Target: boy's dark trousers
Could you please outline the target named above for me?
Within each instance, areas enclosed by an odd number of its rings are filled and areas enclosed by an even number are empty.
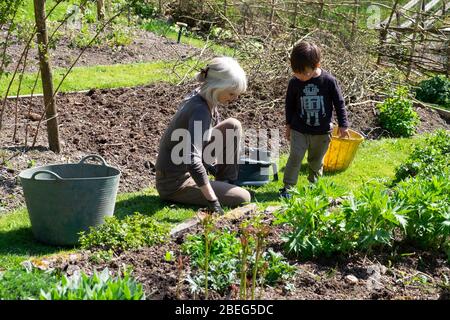
[[[308,150],[308,155],[307,159],[308,163],[308,180],[311,182],[317,182],[318,177],[322,175],[323,167],[323,160],[331,140],[331,134],[319,135],[304,134],[292,129],[290,131],[290,152],[284,174],[284,178],[283,180],[285,187],[291,187],[296,185],[298,180],[298,176],[303,158]]]

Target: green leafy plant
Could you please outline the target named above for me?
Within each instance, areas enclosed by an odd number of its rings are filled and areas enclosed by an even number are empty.
[[[36,161],[33,159],[31,159],[27,161],[27,168],[32,168],[36,166]]]
[[[71,276],[63,276],[60,282],[48,290],[41,290],[40,297],[41,300],[144,300],[145,296],[142,285],[136,282],[131,276],[129,270],[125,270],[122,276],[112,277],[108,269],[106,268],[100,273],[95,272],[91,277],[83,273],[76,273]]]
[[[174,260],[174,256],[173,251],[166,251],[164,258],[164,259],[166,262],[170,262]]]
[[[215,26],[217,27],[212,27],[210,30],[210,36],[215,39],[220,40],[224,40],[222,41],[228,40],[232,40],[233,38],[233,33],[229,30],[219,27]]]
[[[144,29],[148,31],[153,32],[158,35],[165,36],[170,32],[177,32],[177,26],[174,26],[167,23],[163,21],[156,19],[148,19],[143,21],[143,25]]]
[[[206,281],[206,276],[204,270],[207,260],[208,262],[208,287],[218,292],[223,293],[230,285],[236,281],[236,273],[238,269],[238,256],[240,249],[240,243],[235,232],[226,230],[208,233],[209,252],[206,257],[206,243],[204,234],[190,235],[182,246],[182,251],[190,256],[191,265],[199,270],[198,274],[192,279],[188,279],[194,287],[198,288],[200,284],[204,285]]]
[[[369,185],[365,187],[355,196],[349,197],[342,205],[343,212],[345,216],[345,233],[348,243],[350,243],[350,248],[356,248],[363,251],[370,251],[375,248],[379,248],[385,246],[393,246],[395,230],[399,228],[405,229],[407,222],[407,215],[408,211],[401,200],[397,201],[392,197],[387,189],[383,185],[377,185]],[[353,239],[354,243],[351,243]]]
[[[47,290],[50,288],[59,280],[56,274],[52,272],[45,272],[32,267],[30,268],[14,268],[0,273],[0,300],[23,300],[38,299],[40,294],[40,289]]]
[[[395,230],[405,227],[407,210],[402,202],[390,196],[389,192],[382,184],[373,183],[366,186],[354,195],[346,196],[340,204],[334,205],[335,201],[326,196],[323,188],[317,187],[305,187],[292,198],[286,202],[286,210],[277,215],[276,224],[284,223],[291,227],[291,231],[283,235],[287,252],[296,256],[306,259],[322,256],[328,256],[339,253],[347,253],[356,249],[364,251],[368,251],[385,246],[391,246],[394,240]]]
[[[266,283],[271,285],[281,280],[286,280],[292,275],[295,268],[287,263],[281,253],[276,255],[273,251],[265,252],[265,242],[264,238],[268,231],[267,227],[262,223],[258,224],[258,219],[244,222],[241,226],[239,234],[228,230],[208,231],[207,235],[210,239],[207,243],[205,239],[205,233],[188,236],[182,247],[182,251],[190,257],[191,265],[195,271],[194,275],[187,278],[191,285],[191,290],[198,293],[207,283],[208,289],[212,289],[222,294],[240,283],[240,298],[247,299],[247,283],[252,282],[252,298],[255,298],[255,289],[258,284],[261,286]],[[205,261],[208,261],[208,273],[205,272]],[[206,282],[206,273],[208,281]]]
[[[92,32],[89,23],[83,23],[83,24],[80,30],[76,32],[76,33],[71,40],[70,45],[70,46],[75,47],[81,48],[98,46],[102,43],[102,39],[99,35],[94,39],[96,33],[93,30]]]
[[[108,45],[111,47],[126,46],[132,43],[133,39],[132,34],[133,34],[131,29],[123,26],[117,25],[113,25],[112,30],[108,33],[106,37]]]
[[[82,18],[84,22],[84,23],[91,24],[95,23],[97,19],[96,10],[97,9],[87,7],[84,12],[84,14]]]
[[[269,285],[273,285],[282,280],[287,280],[291,278],[294,274],[296,270],[295,266],[289,264],[286,259],[282,254],[283,253],[276,252],[270,249],[263,253],[263,260],[266,267],[262,272],[264,275],[263,280]]]
[[[440,105],[446,108],[450,108],[450,80],[442,75],[440,76],[436,76],[430,79],[425,80],[421,82],[416,90],[416,98],[421,101]]]
[[[296,193],[292,198],[285,202],[286,210],[277,215],[276,224],[287,224],[293,230],[283,235],[286,247],[288,253],[305,258],[309,258],[324,255],[330,255],[339,250],[339,238],[341,234],[338,229],[341,218],[338,211],[333,210],[329,210],[329,199],[323,194],[316,195],[317,189],[306,187]]]
[[[396,169],[395,178],[393,182],[394,184],[408,177],[414,177],[418,175],[429,176],[442,172],[450,163],[450,132],[442,130],[437,130],[436,132],[427,136],[424,142],[415,147],[406,161],[398,167]]]
[[[120,220],[115,217],[106,218],[104,224],[96,228],[91,228],[89,233],[82,232],[79,241],[83,249],[114,250],[122,250],[154,245],[163,242],[168,238],[169,230],[169,226],[158,222],[152,218],[136,212],[135,214],[128,216],[123,220]]]
[[[114,254],[113,250],[109,249],[111,250],[102,250],[93,252],[89,257],[89,259],[91,262],[99,264],[102,263],[108,262],[112,260],[114,256]]]
[[[395,196],[401,201],[408,204],[410,209],[408,213],[408,224],[406,230],[407,240],[411,242],[415,245],[425,249],[431,249],[436,250],[441,249],[445,251],[448,246],[450,239],[450,169],[448,168],[442,172],[428,177],[420,176],[408,179],[399,183],[395,189]]]
[[[131,0],[130,5],[135,15],[139,16],[141,18],[145,19],[154,18],[156,15],[158,11],[156,7],[151,2],[143,1],[132,1]]]
[[[396,91],[393,96],[386,99],[379,107],[379,120],[382,127],[388,131],[395,137],[408,137],[415,134],[415,129],[419,122],[419,118],[417,114],[414,110],[412,101],[408,97],[408,89],[404,87],[399,87]]]

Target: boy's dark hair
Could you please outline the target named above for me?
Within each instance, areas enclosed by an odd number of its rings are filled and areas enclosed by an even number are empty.
[[[304,72],[306,68],[310,68],[315,69],[321,61],[321,51],[319,47],[313,43],[302,41],[295,45],[291,53],[290,59],[292,70],[295,72]]]

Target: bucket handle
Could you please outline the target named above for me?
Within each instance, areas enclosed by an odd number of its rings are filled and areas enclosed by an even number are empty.
[[[98,155],[97,155],[91,154],[93,155],[88,155],[84,157],[80,160],[79,164],[84,164],[84,162],[88,159],[95,159],[101,161],[103,166],[107,166],[107,164],[104,158]]]
[[[40,170],[35,172],[34,172],[31,177],[32,180],[34,180],[37,175],[42,173],[46,173],[51,175],[57,179],[55,180],[63,180],[59,175],[54,172],[47,170]]]

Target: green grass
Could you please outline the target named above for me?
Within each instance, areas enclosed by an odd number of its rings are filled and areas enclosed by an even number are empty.
[[[148,63],[120,64],[105,66],[75,67],[64,81],[59,92],[64,92],[84,90],[95,88],[106,88],[129,87],[148,84],[155,82],[162,82],[177,83],[191,67],[197,63],[193,60],[189,60],[175,67],[176,74],[172,72],[174,66],[174,62],[168,62],[160,61]],[[20,93],[21,95],[30,94],[32,90],[36,77],[36,73],[26,73],[23,78]],[[53,73],[53,80],[55,90],[67,69],[55,69]],[[12,76],[4,77],[0,80],[0,95],[4,96]],[[8,95],[12,96],[17,94],[19,79],[16,77]],[[38,81],[35,93],[42,93],[42,88],[41,81]]]
[[[322,179],[333,181],[341,188],[350,191],[355,190],[371,179],[384,178],[390,178],[394,176],[394,170],[408,155],[416,139],[384,139],[376,141],[366,141],[360,147],[352,164],[346,171],[334,174],[326,174]],[[62,248],[47,246],[36,242],[33,237],[29,220],[26,209],[22,209],[0,216],[0,269],[8,269],[17,266],[24,260],[34,257],[40,257],[56,253],[67,253],[73,251],[73,248]],[[146,215],[152,216],[159,221],[175,224],[194,216],[198,208],[192,206],[172,204],[160,200],[155,189],[147,189],[140,192],[119,195],[117,199],[115,214],[119,219],[136,212]],[[281,172],[279,181],[270,183],[262,187],[252,189],[254,193],[254,199],[262,209],[270,205],[279,205],[278,190],[282,185],[283,174]],[[298,186],[307,184],[306,175],[306,170],[302,169],[299,179]],[[288,156],[282,155],[280,162],[280,169],[284,167]]]
[[[76,3],[79,4],[82,0],[64,0],[58,4],[56,8],[54,9],[49,17],[49,21],[59,21],[63,20],[69,7]],[[33,0],[23,0],[23,4],[19,10],[17,16],[17,21],[21,22],[30,21],[34,21],[34,7]],[[48,14],[58,1],[54,0],[46,0],[46,13]],[[95,4],[91,2],[88,2],[88,9],[92,11],[96,14]]]
[[[68,251],[67,248],[54,247],[45,245],[38,242],[34,239],[31,230],[31,226],[26,209],[21,209],[0,217],[0,270],[5,269],[9,269],[20,264],[24,260],[32,256],[43,256],[64,251]]]
[[[175,41],[178,39],[178,27],[169,25],[163,21],[157,19],[153,19],[146,22],[142,27],[146,30]],[[182,36],[180,42],[187,45],[198,48],[204,48],[207,42],[201,38],[189,33],[188,35],[184,34]],[[216,44],[210,40],[208,43],[208,47],[211,50],[217,55],[235,56],[236,52],[234,49]]]

